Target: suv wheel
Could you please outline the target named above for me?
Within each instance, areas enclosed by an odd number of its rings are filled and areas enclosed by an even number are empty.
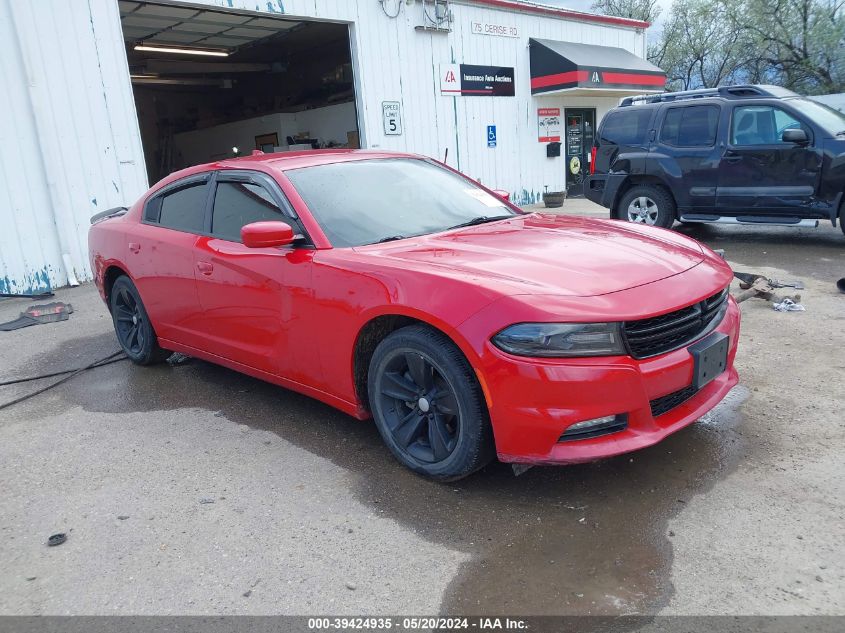
[[[666,228],[670,228],[675,220],[676,210],[675,202],[669,192],[660,187],[651,185],[639,185],[631,188],[623,195],[616,209],[616,217],[623,220]]]

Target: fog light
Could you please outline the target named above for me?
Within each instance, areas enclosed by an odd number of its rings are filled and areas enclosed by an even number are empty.
[[[579,422],[569,426],[558,441],[567,441],[590,438],[621,431],[627,427],[627,414],[616,414],[592,419]]]
[[[567,432],[572,431],[584,430],[590,428],[603,425],[607,423],[615,421],[617,415],[613,415],[584,421],[574,424],[567,428]]]

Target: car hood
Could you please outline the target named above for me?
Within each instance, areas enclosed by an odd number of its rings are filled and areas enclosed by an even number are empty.
[[[391,263],[406,269],[415,268],[498,287],[507,292],[588,296],[607,294],[654,282],[686,271],[702,262],[706,255],[697,241],[669,231],[622,222],[543,214],[531,214],[506,220],[448,232],[357,248],[358,252],[375,258],[384,264]]]

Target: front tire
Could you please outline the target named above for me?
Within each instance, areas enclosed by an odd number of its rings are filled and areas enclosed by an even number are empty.
[[[398,461],[417,473],[436,480],[447,481],[463,478],[481,468],[491,460],[494,454],[494,442],[484,397],[473,370],[459,349],[445,335],[424,326],[409,326],[395,331],[380,342],[375,351],[368,371],[368,392],[370,405],[376,425],[384,441]]]
[[[631,222],[666,228],[671,227],[676,217],[676,204],[670,193],[662,187],[651,185],[637,185],[628,190],[621,198],[616,210],[616,218]]]
[[[119,343],[130,360],[139,365],[147,365],[164,361],[171,353],[162,349],[158,344],[158,340],[137,289],[133,282],[126,276],[121,276],[113,284],[109,298],[115,332]]]

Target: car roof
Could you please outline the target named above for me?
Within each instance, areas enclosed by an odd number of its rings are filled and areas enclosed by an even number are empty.
[[[425,156],[408,153],[378,150],[342,149],[325,149],[272,153],[255,152],[251,155],[191,166],[170,174],[151,187],[151,190],[158,190],[178,180],[205,172],[230,169],[256,170],[265,172],[272,171],[284,171],[322,165],[363,160],[400,158],[427,159]]]
[[[282,170],[296,169],[334,163],[371,159],[404,158],[422,158],[417,155],[406,153],[386,151],[351,149],[324,149],[322,150],[308,150],[291,152],[265,153],[223,160],[209,165],[215,168],[247,168],[251,165],[265,165],[272,168]]]

